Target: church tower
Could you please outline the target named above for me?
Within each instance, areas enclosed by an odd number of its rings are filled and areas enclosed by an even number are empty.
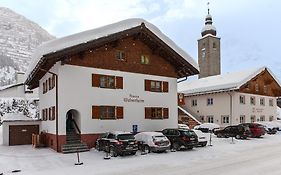
[[[219,75],[221,73],[220,58],[220,38],[216,36],[216,29],[212,24],[212,17],[209,12],[209,7],[208,9],[208,13],[205,19],[205,25],[202,30],[201,32],[201,36],[202,36],[198,41],[198,62],[200,70],[199,78],[202,78],[215,75]]]

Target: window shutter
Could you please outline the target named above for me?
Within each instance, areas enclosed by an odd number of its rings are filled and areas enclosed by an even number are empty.
[[[45,82],[45,92],[48,92],[48,78]]]
[[[123,89],[123,77],[118,77],[117,75],[116,80],[116,89]]]
[[[145,91],[151,91],[151,80],[145,80]]]
[[[163,92],[168,92],[169,86],[168,82],[164,81],[163,84]]]
[[[169,117],[169,109],[167,108],[163,108],[163,119],[168,119]]]
[[[92,106],[92,119],[99,119],[100,118],[99,113],[99,106]]]
[[[52,75],[52,88],[56,87],[55,86],[55,77],[56,79],[55,75]]]
[[[55,120],[56,118],[56,111],[55,113],[56,109],[55,111],[55,106],[53,106],[52,109],[52,120]]]
[[[49,88],[50,91],[52,88],[52,83],[51,78],[48,78]]]
[[[145,107],[145,119],[151,119],[151,108],[149,107]]]
[[[116,106],[116,118],[119,119],[123,119],[124,118],[123,113],[123,107],[118,106],[117,108]]]
[[[100,75],[98,74],[92,74],[92,87],[99,87],[100,85]]]
[[[43,82],[43,95],[45,92],[45,82]]]

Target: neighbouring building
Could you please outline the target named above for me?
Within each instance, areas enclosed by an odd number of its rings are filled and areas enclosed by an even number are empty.
[[[36,88],[32,90],[28,90],[24,84],[24,73],[22,72],[17,72],[16,75],[16,83],[14,84],[9,85],[1,87],[0,88],[0,98],[14,98],[31,99],[38,99],[38,88]]]
[[[40,110],[42,122],[40,130],[46,132],[46,144],[57,151],[64,151],[69,142],[70,138],[74,134],[89,147],[93,147],[96,139],[100,133],[113,130],[131,131],[136,132],[161,130],[168,127],[177,127],[178,108],[177,103],[177,79],[197,74],[199,69],[197,63],[185,52],[153,25],[142,19],[129,19],[114,24],[53,40],[41,45],[35,52],[33,56],[33,62],[27,72],[26,84],[31,89],[39,87]]]
[[[190,113],[194,117],[201,122],[217,123],[221,126],[233,125],[247,122],[270,121],[276,120],[277,116],[277,97],[281,96],[281,85],[270,70],[265,67],[256,69],[230,73],[222,75],[212,76],[184,83],[179,85],[180,92],[184,94],[184,103],[182,103],[182,108]]]

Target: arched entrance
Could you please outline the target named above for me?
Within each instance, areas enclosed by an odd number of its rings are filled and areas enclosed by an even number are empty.
[[[81,122],[80,115],[78,111],[74,109],[69,110],[66,114],[66,136],[74,135],[76,134],[80,135],[81,133]]]

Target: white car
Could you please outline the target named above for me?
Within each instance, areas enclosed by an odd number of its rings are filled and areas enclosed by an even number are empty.
[[[144,151],[148,153],[151,152],[164,152],[169,149],[170,149],[170,142],[167,137],[162,134],[163,133],[157,132],[142,132],[135,135],[135,138],[140,144],[141,142],[141,146],[143,146]]]
[[[185,124],[178,124],[178,128],[181,129],[191,129]]]
[[[193,130],[196,134],[198,138],[198,146],[202,146],[203,147],[207,145],[207,140],[205,134],[203,132],[199,130],[193,129]]]

